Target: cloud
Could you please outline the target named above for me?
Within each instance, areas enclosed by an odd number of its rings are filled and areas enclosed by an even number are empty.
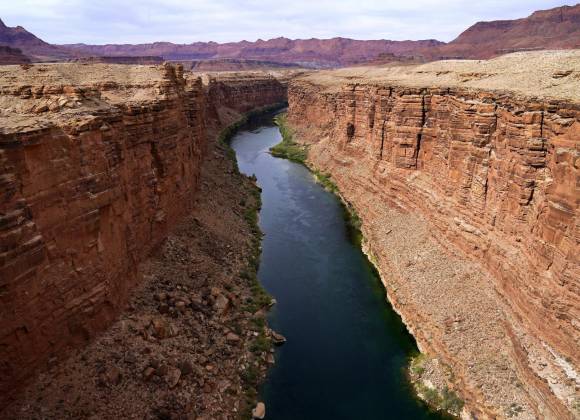
[[[564,5],[563,1],[549,0],[480,0],[475,2],[471,0],[333,0],[298,0],[283,2],[256,0],[18,0],[3,0],[0,6],[0,17],[10,26],[21,25],[45,40],[54,43],[138,43],[160,41],[187,43],[212,40],[219,42],[266,39],[282,36],[292,38],[329,37],[340,36],[361,39],[438,39],[448,42],[469,26],[480,20],[512,19],[528,16],[532,11]]]

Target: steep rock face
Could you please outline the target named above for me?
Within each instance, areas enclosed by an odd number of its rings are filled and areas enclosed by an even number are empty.
[[[1,195],[0,210],[0,393],[4,397],[37,367],[70,347],[82,344],[110,324],[122,308],[132,287],[139,279],[138,266],[166,237],[170,229],[190,211],[194,198],[207,135],[206,118],[207,89],[199,77],[184,76],[181,67],[165,66],[137,67],[69,64],[57,66],[35,66],[24,71],[16,67],[0,68],[0,163]],[[265,99],[257,98],[251,84],[260,80],[256,77],[227,90],[229,94],[236,95],[243,110],[267,104],[284,101],[286,95],[270,77],[261,87]],[[274,94],[267,95],[268,84],[272,85]],[[218,129],[220,123],[211,122]]]
[[[208,124],[215,129],[216,124],[220,127],[226,126],[236,121],[241,113],[245,113],[254,109],[285,102],[287,98],[287,88],[289,79],[300,73],[292,71],[284,71],[278,72],[274,71],[266,76],[261,72],[227,73],[207,73],[202,76],[206,91],[207,103],[206,108]]]
[[[328,81],[334,76],[330,73],[292,82],[289,91],[289,121],[298,133],[298,139],[310,144],[309,161],[316,168],[331,173],[345,199],[353,204],[363,219],[369,251],[376,258],[390,297],[424,349],[440,356],[453,367],[472,413],[508,416],[510,403],[522,407],[524,417],[571,418],[573,410],[578,360],[580,269],[578,190],[579,169],[580,103],[547,98],[533,99],[505,92],[468,89],[460,85],[435,87],[436,81],[419,88],[414,82],[341,81],[334,85]],[[416,214],[427,221],[432,234],[419,238],[416,247],[393,252],[400,244],[391,242],[417,234],[411,230],[401,234],[408,226],[384,228],[402,217],[399,213],[408,214],[409,226]],[[454,266],[456,253],[477,263],[469,270],[459,261],[451,274],[437,259]],[[428,250],[434,250],[420,272],[410,270]],[[517,382],[525,384],[523,391],[512,386]],[[408,263],[404,261],[406,251],[412,252]],[[462,271],[466,277],[454,279]]]
[[[0,272],[2,277],[1,372],[3,393],[40,363],[57,354],[65,346],[81,343],[106,326],[121,308],[137,278],[136,265],[162,241],[171,225],[185,214],[191,206],[205,141],[202,86],[199,80],[187,86],[169,67],[165,76],[149,87],[160,90],[158,96],[132,104],[119,103],[87,113],[79,118],[75,115],[56,121],[41,121],[29,127],[4,125],[0,137],[0,158],[2,162],[2,215]],[[58,93],[69,99],[87,97],[86,88],[56,85],[39,86],[31,100],[36,102]],[[22,86],[17,85],[3,95],[17,94]],[[100,96],[96,86],[91,94]]]

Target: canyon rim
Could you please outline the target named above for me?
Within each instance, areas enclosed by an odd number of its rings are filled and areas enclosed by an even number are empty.
[[[339,196],[362,232],[362,249],[379,273],[388,300],[416,341],[420,353],[409,358],[406,375],[427,416],[437,411],[466,419],[577,419],[580,411],[580,4],[538,11],[519,19],[475,23],[453,40],[362,40],[343,37],[222,42],[112,44],[48,43],[20,26],[11,27],[0,20],[0,417],[8,419],[89,418],[203,419],[270,418],[259,387],[277,358],[274,346],[287,340],[269,325],[267,315],[281,297],[267,295],[258,278],[262,235],[260,228],[260,186],[256,177],[241,174],[228,140],[255,115],[286,109],[279,121],[283,142],[279,154],[304,163],[319,181]]]
[[[343,199],[361,216],[366,250],[379,270],[390,298],[427,356],[414,369],[431,373],[418,388],[459,388],[473,417],[572,418],[577,415],[578,311],[579,248],[576,237],[578,220],[578,81],[559,78],[565,67],[572,75],[580,64],[578,52],[550,52],[511,54],[485,62],[440,61],[415,67],[367,68],[322,72],[297,78],[290,83],[288,123],[296,141],[308,147],[307,164],[333,178]]]

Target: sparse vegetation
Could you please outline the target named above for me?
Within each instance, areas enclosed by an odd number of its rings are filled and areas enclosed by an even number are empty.
[[[236,171],[239,172],[235,151],[229,146],[229,144],[234,135],[238,132],[241,127],[248,123],[251,119],[263,114],[277,110],[287,105],[287,103],[280,103],[269,106],[256,109],[244,114],[240,119],[221,130],[218,136],[218,142],[223,144],[226,148],[228,158],[234,162]]]
[[[572,407],[574,411],[578,414],[580,414],[580,398],[575,398],[572,404]]]
[[[515,403],[512,403],[506,410],[506,415],[508,418],[517,417],[522,411],[523,413],[523,408],[519,405]]]
[[[318,183],[319,183],[328,191],[338,195],[339,194],[339,190],[338,188],[331,179],[330,175],[324,173],[320,171],[313,169],[312,172],[314,175]]]
[[[415,389],[418,394],[432,409],[448,413],[454,416],[459,416],[464,405],[464,403],[453,390],[446,387],[440,392],[436,389],[425,385],[421,382],[415,383]]]
[[[428,386],[427,382],[423,376],[426,370],[426,365],[429,360],[428,356],[422,353],[418,353],[409,359],[409,376],[417,395],[421,399],[429,406],[433,409],[447,413],[453,416],[459,416],[464,404],[457,394],[446,386],[440,390],[432,386]]]
[[[271,340],[265,335],[264,331],[262,331],[259,335],[252,343],[250,347],[250,349],[253,353],[258,354],[269,351],[272,346]]]
[[[409,367],[411,374],[415,376],[420,376],[424,373],[425,369],[424,364],[427,358],[426,357],[423,353],[418,353],[417,355],[410,358]]]
[[[270,149],[271,154],[276,157],[283,158],[299,163],[304,164],[306,160],[308,151],[307,146],[296,143],[293,139],[293,134],[291,129],[287,124],[286,113],[277,115],[274,120],[279,129],[282,136],[282,141]]]
[[[258,224],[261,205],[261,190],[256,184],[256,176],[248,177],[252,181],[251,198],[243,199],[240,203],[244,208],[244,217],[252,233],[252,253],[245,268],[239,274],[240,279],[248,283],[252,294],[246,299],[243,310],[254,315],[251,320],[252,330],[258,332],[258,336],[252,341],[249,348],[251,352],[257,355],[269,351],[272,346],[271,340],[266,336],[266,324],[265,315],[257,314],[259,310],[270,305],[271,298],[259,282],[257,275],[260,262],[262,233]],[[251,410],[257,398],[257,390],[261,377],[260,369],[251,361],[241,375],[245,397],[245,403],[240,412],[240,418],[249,418]],[[234,162],[235,168],[239,172],[235,153],[229,144],[230,140],[241,127],[254,117],[280,108],[284,104],[279,104],[272,107],[267,107],[253,111],[245,115],[239,120],[222,131],[219,136],[219,140],[226,149],[229,158]],[[235,333],[242,334],[239,330]]]
[[[259,371],[257,367],[251,364],[242,372],[242,379],[246,389],[251,390],[250,394],[254,396],[257,394],[254,388],[258,385],[259,375]],[[252,397],[252,399],[256,397]]]
[[[428,387],[422,384],[418,384],[416,387],[418,393],[429,406],[437,407],[439,399],[439,394],[437,390],[433,388]]]
[[[449,389],[450,388],[445,387],[441,393],[441,397],[440,404],[442,410],[458,415],[459,415],[462,409],[463,409],[464,403],[454,391]]]

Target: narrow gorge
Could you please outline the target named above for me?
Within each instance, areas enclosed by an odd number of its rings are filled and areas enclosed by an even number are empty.
[[[193,73],[176,64],[134,66],[90,63],[30,64],[0,66],[0,417],[10,419],[59,418],[114,418],[185,419],[250,418],[269,366],[276,362],[272,342],[283,341],[266,323],[268,310],[277,303],[263,290],[257,278],[262,234],[258,225],[261,183],[274,182],[267,173],[242,175],[227,141],[247,115],[289,104],[285,128],[307,157],[305,164],[320,177],[333,182],[342,201],[360,217],[364,252],[376,267],[391,304],[417,342],[421,354],[411,360],[408,375],[421,399],[445,412],[448,394],[461,397],[461,418],[573,419],[579,415],[580,201],[580,53],[576,51],[511,53],[488,61],[450,60],[417,65],[355,68],[319,71],[279,70],[264,72]],[[282,165],[272,177],[297,173],[303,198],[319,200],[309,216],[323,236],[334,237],[324,229],[325,214],[337,221],[338,205],[304,179],[306,170]],[[337,239],[341,261],[293,252],[327,264],[319,277],[327,279],[333,266],[360,270],[336,286],[348,297],[351,280],[365,277],[359,254]],[[324,301],[324,288],[307,287],[319,266],[304,264],[302,281],[290,291],[299,303],[309,297],[302,310],[318,309]],[[401,390],[401,412],[436,418]],[[302,262],[290,259],[283,274],[270,254],[265,265],[270,278],[283,278]],[[250,173],[271,143],[257,145],[242,163]],[[344,307],[344,316],[327,317],[337,336],[345,332],[331,320],[348,319],[352,331],[359,329]],[[266,387],[279,409],[300,405]],[[279,199],[269,197],[272,206],[292,206],[283,190]],[[292,221],[297,236],[318,232]],[[267,215],[271,233],[283,230]],[[318,340],[322,357],[333,348]],[[382,320],[370,323],[376,332],[383,328]],[[353,405],[348,412],[373,413]],[[298,218],[301,211],[281,213]],[[341,311],[335,301],[331,314]]]

